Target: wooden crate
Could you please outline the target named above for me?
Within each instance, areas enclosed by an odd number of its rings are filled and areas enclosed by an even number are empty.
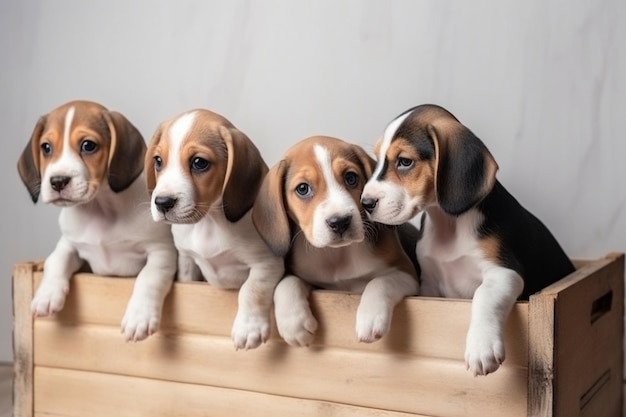
[[[470,301],[413,297],[402,302],[396,310],[390,335],[371,345],[356,342],[354,324],[359,295],[322,291],[312,293],[312,306],[321,326],[312,348],[293,348],[280,341],[275,328],[270,342],[252,351],[235,351],[229,336],[237,305],[236,293],[219,290],[202,283],[177,283],[168,297],[161,331],[144,342],[125,343],[118,327],[133,284],[133,279],[99,277],[88,274],[75,275],[64,311],[53,319],[32,319],[28,306],[42,274],[35,263],[16,264],[13,278],[15,375],[14,386],[14,416],[130,417],[145,416],[347,416],[391,417],[410,416],[522,416],[597,417],[622,415],[624,254],[611,254],[601,259],[576,262],[579,270],[524,302],[516,303],[506,327],[507,360],[499,371],[486,377],[474,377],[466,371],[463,360],[465,339],[470,313]]]

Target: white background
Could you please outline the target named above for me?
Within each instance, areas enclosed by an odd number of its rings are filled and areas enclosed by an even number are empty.
[[[137,1],[3,0],[0,4],[0,119],[2,127],[0,177],[3,199],[0,223],[0,361],[12,361],[10,279],[14,262],[45,258],[58,238],[57,207],[33,205],[16,172],[16,162],[39,116],[66,101],[77,98],[92,99],[125,114],[149,140],[159,122],[194,107],[206,107],[226,116],[256,142],[271,166],[292,143],[314,134],[333,135],[361,145],[369,152],[386,122],[410,106],[430,102],[445,106],[484,140],[500,164],[499,180],[528,208],[545,222],[572,257],[599,257],[612,250],[626,251],[626,164],[622,161],[626,155],[626,3],[622,0],[435,1],[343,0],[290,1]]]

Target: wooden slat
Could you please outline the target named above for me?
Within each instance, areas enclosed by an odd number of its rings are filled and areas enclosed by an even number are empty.
[[[314,346],[331,346],[375,352],[398,352],[450,359],[460,359],[464,357],[465,336],[469,323],[471,304],[469,300],[411,297],[400,303],[395,310],[390,333],[381,340],[371,344],[358,343],[355,334],[355,318],[360,295],[327,291],[314,291],[311,297],[312,310],[320,323]],[[237,293],[233,291],[223,291],[202,283],[175,283],[164,305],[161,333],[190,333],[229,336],[237,305]],[[134,280],[130,279],[100,277],[87,274],[78,274],[73,278],[69,295],[63,311],[54,319],[66,324],[87,323],[118,326],[131,293]],[[506,361],[509,365],[526,366],[528,359],[527,353],[528,327],[528,303],[516,303],[505,330]],[[279,340],[278,332],[274,326],[272,333],[273,340]]]
[[[352,405],[429,415],[456,416],[526,416],[526,369],[504,365],[498,372],[486,378],[476,378],[466,371],[463,362],[419,357],[402,354],[372,352],[334,348],[296,349],[279,342],[271,342],[262,348],[249,351],[235,351],[229,338],[219,336],[185,335],[158,335],[141,343],[127,343],[120,341],[117,328],[95,325],[67,326],[48,321],[39,321],[35,327],[35,366],[55,367],[134,376],[229,388],[307,399],[343,403]]]
[[[537,417],[553,417],[554,373],[554,347],[555,343],[554,324],[555,297],[552,293],[545,295],[535,295],[530,297],[529,308],[529,341],[528,348],[529,352],[528,377],[528,416]]]
[[[13,400],[13,417],[33,417],[33,321],[29,306],[33,295],[33,273],[37,267],[34,263],[21,263],[14,266],[12,285],[13,299],[13,343],[14,357]]]
[[[603,262],[594,267],[587,266],[580,269],[579,274],[586,274],[586,279],[571,278],[571,284],[557,293],[555,308],[555,370],[556,380],[554,398],[555,416],[621,416],[623,360],[624,312],[623,306],[624,292],[624,254],[609,257]]]
[[[369,409],[336,403],[277,396],[245,391],[225,389],[201,385],[193,385],[175,382],[97,373],[38,367],[35,372],[36,381],[35,388],[36,403],[35,410],[36,416],[77,417],[136,417],[141,416],[184,417],[247,417],[251,416],[262,417],[292,416],[311,417],[325,416],[358,417],[408,417],[408,414],[376,409]]]

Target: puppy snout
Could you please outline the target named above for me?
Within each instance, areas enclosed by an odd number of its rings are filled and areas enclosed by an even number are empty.
[[[363,207],[368,213],[372,213],[373,211],[376,207],[378,203],[378,199],[374,198],[364,198],[360,201]]]
[[[326,222],[329,228],[334,232],[340,235],[344,233],[351,224],[352,218],[351,214],[346,216],[334,216],[327,219]]]
[[[69,183],[71,181],[71,177],[67,176],[52,176],[50,179],[50,183],[53,190],[59,192],[65,188]]]
[[[158,210],[164,214],[170,210],[176,205],[177,199],[177,198],[169,196],[160,196],[155,198],[154,202]]]

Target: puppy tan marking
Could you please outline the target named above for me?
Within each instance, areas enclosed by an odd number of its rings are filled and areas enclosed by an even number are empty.
[[[33,314],[46,317],[63,309],[71,275],[85,265],[98,275],[138,276],[122,322],[122,331],[127,340],[140,340],[157,331],[160,322],[163,299],[168,292],[175,274],[176,254],[169,227],[154,225],[143,211],[149,201],[142,176],[145,143],[140,133],[123,115],[109,110],[97,103],[86,101],[73,101],[60,106],[38,120],[30,140],[18,162],[18,171],[33,201],[37,202],[41,195],[43,203],[51,203],[63,207],[59,219],[61,236],[54,251],[45,259],[44,276],[31,304]]]
[[[273,291],[284,272],[283,258],[271,253],[253,226],[250,211],[261,183],[268,169],[258,150],[249,138],[222,116],[204,109],[196,109],[184,113],[162,123],[153,136],[146,154],[145,167],[147,186],[152,193],[151,211],[154,221],[171,223],[174,241],[179,253],[179,280],[187,281],[204,279],[214,286],[226,289],[239,289],[239,308],[232,329],[233,342],[237,349],[253,349],[268,340],[270,333],[270,321]]]
[[[395,229],[364,221],[359,202],[362,187],[372,172],[374,161],[359,147],[334,138],[316,136],[301,141],[288,150],[281,161],[272,167],[264,181],[253,209],[253,220],[260,233],[276,255],[286,257],[287,276],[277,285],[274,297],[276,322],[279,332],[289,345],[306,346],[312,343],[317,326],[317,322],[310,309],[307,299],[311,286],[363,293],[357,313],[356,324],[357,339],[363,342],[373,342],[386,334],[390,326],[393,308],[403,297],[418,293],[417,271],[402,249]]]

